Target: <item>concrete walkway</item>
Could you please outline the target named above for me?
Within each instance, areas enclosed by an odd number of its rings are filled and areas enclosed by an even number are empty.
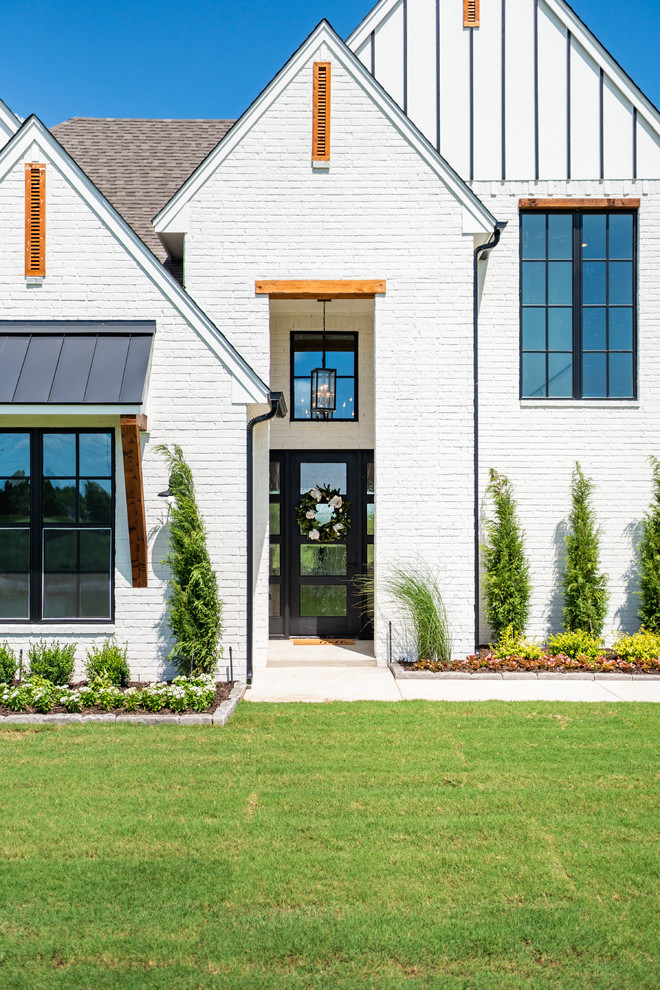
[[[282,652],[275,660],[275,665],[256,670],[252,687],[247,690],[244,700],[258,702],[312,702],[369,700],[394,702],[417,699],[441,701],[550,701],[605,702],[635,701],[660,702],[660,678],[619,680],[605,675],[588,680],[566,676],[553,680],[520,678],[492,679],[473,676],[451,679],[395,679],[388,667],[375,666],[375,661],[363,655],[355,658],[353,665],[347,657],[329,663],[316,653],[310,660],[298,654],[288,664]],[[324,648],[302,648],[307,652]]]

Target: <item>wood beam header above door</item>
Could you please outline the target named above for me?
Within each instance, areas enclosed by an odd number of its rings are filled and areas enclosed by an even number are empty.
[[[273,299],[346,299],[371,298],[378,294],[386,294],[386,279],[358,280],[339,279],[341,280],[255,280],[255,293],[269,296]]]

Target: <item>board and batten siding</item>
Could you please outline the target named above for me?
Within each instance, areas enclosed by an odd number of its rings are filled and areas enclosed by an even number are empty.
[[[465,180],[555,180],[653,178],[660,174],[660,123],[657,112],[616,67],[584,26],[577,23],[572,12],[561,18],[562,4],[556,0],[489,0],[481,5],[479,27],[464,28],[462,0],[383,0],[380,19],[377,8],[348,39],[349,46],[434,146]],[[582,32],[583,45],[570,28]]]

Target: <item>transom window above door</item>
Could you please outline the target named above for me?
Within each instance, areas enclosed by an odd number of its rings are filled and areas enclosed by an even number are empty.
[[[354,421],[358,419],[357,371],[358,333],[326,332],[291,332],[291,419],[295,421],[315,420]],[[312,372],[318,369],[333,369],[336,373],[336,396],[335,411],[321,414],[312,411]]]
[[[632,211],[601,212],[583,211],[543,213],[536,212],[521,213],[521,398],[626,399],[636,396],[636,213]]]

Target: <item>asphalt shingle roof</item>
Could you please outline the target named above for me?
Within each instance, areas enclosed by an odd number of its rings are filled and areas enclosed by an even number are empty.
[[[51,130],[54,136],[154,254],[164,263],[168,255],[153,228],[152,219],[162,208],[224,136],[233,124],[232,120],[83,118],[75,117],[54,126]]]

